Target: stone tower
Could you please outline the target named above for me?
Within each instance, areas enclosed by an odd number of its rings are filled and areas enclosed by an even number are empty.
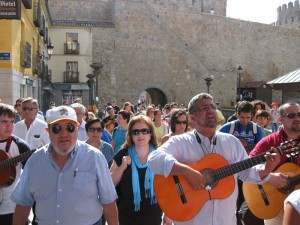
[[[283,4],[283,5],[278,7],[277,10],[277,20],[276,25],[281,26],[290,27],[298,29],[300,28],[300,9],[299,0],[297,0],[293,3],[294,2],[289,2],[287,6],[287,4]]]

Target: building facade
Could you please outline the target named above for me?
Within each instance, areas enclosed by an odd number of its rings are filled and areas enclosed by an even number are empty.
[[[0,39],[0,54],[4,57],[0,57],[0,96],[6,103],[13,104],[20,97],[31,97],[36,98],[42,103],[42,78],[48,76],[47,56],[47,47],[49,44],[49,35],[48,35],[50,23],[49,17],[49,13],[46,2],[43,0],[21,0],[11,4],[20,4],[20,15],[18,19],[6,19],[1,16],[0,23],[0,28],[1,32]]]

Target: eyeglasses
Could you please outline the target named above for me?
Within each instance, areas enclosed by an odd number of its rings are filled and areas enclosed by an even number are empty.
[[[15,104],[14,108],[15,107],[20,107],[22,105],[20,104]]]
[[[22,110],[24,111],[28,110],[31,111],[38,108],[28,107],[23,107]]]
[[[88,133],[89,132],[95,133],[97,131],[99,133],[103,131],[102,128],[98,127],[99,128],[89,127],[88,129]]]
[[[72,124],[60,125],[56,124],[58,125],[53,125],[51,128],[51,129],[54,134],[57,134],[61,132],[63,126],[69,133],[73,133],[75,130],[75,128],[76,126]]]
[[[196,113],[194,112],[201,111],[199,112],[204,111],[206,112],[210,110],[210,109],[215,110],[217,109],[217,106],[215,104],[211,104],[209,105],[205,105],[201,107],[199,107],[199,108],[194,110],[193,112]]]
[[[142,128],[144,129],[133,129],[131,133],[133,134],[131,135],[139,135],[141,132],[144,136],[145,135],[150,133],[150,130],[146,128]]]
[[[300,112],[298,113],[290,113],[283,116],[284,117],[291,119],[295,118],[297,116],[299,119],[300,117]]]
[[[186,126],[187,122],[188,121],[178,121],[177,119],[176,124],[185,124]]]

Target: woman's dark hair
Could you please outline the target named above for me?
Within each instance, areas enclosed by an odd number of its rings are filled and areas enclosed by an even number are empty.
[[[176,128],[176,126],[177,118],[182,115],[185,115],[186,116],[186,120],[187,124],[186,123],[185,133],[188,129],[188,117],[186,111],[181,109],[173,109],[171,112],[170,123],[172,133],[173,132],[175,132]]]
[[[85,126],[85,130],[88,131],[89,128],[95,123],[100,123],[100,125],[103,131],[104,129],[104,123],[98,118],[90,120],[87,122],[86,122]]]
[[[126,119],[127,121],[127,123],[129,123],[131,115],[130,113],[125,110],[121,110],[117,113],[121,115],[122,115],[123,119]]]
[[[162,110],[158,108],[156,109],[154,109],[154,114],[153,121],[155,121],[155,117],[159,111],[160,112],[162,113]]]

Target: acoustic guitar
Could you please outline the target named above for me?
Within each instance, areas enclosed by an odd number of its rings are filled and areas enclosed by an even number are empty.
[[[245,139],[239,138],[240,141],[243,146],[248,154],[252,151],[255,146],[256,145],[248,145],[247,141]]]
[[[6,187],[10,185],[15,181],[16,175],[16,167],[17,163],[27,160],[36,150],[35,148],[34,150],[28,151],[17,156],[10,158],[8,154],[4,151],[0,150],[0,187]]]
[[[262,153],[254,157],[229,165],[225,158],[218,154],[213,153],[205,156],[200,161],[193,165],[187,164],[190,167],[200,172],[204,176],[206,189],[196,190],[192,188],[184,176],[172,176],[165,177],[161,175],[155,175],[154,182],[155,194],[158,202],[163,212],[170,218],[177,221],[184,221],[192,219],[198,212],[206,202],[207,200],[214,199],[225,199],[233,193],[235,186],[234,174],[245,170],[266,161],[264,157],[265,153]],[[296,139],[285,143],[276,148],[280,154],[285,154],[298,153],[300,147],[299,145],[300,139]]]
[[[284,188],[278,189],[268,182],[266,182],[260,185],[251,183],[243,182],[243,191],[245,199],[252,213],[257,217],[263,219],[270,219],[275,217],[283,209],[284,201],[288,194],[295,189],[300,189],[300,167],[292,163],[285,163],[273,172],[281,172],[289,176],[288,183]]]

